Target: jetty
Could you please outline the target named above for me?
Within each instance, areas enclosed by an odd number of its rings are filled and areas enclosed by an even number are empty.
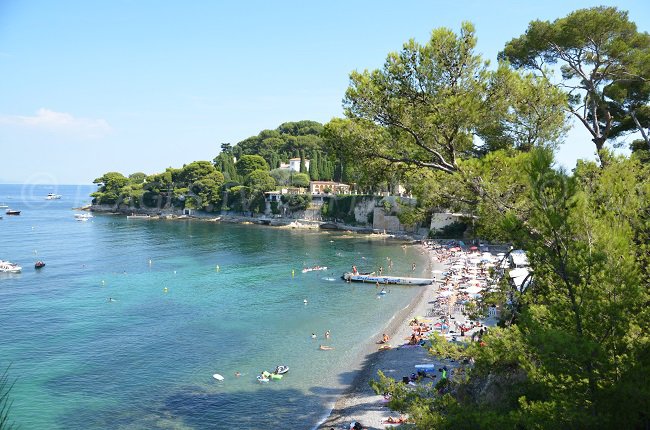
[[[382,284],[403,285],[429,285],[433,283],[435,279],[427,278],[418,278],[394,276],[378,276],[374,274],[356,274],[349,272],[347,272],[342,275],[342,280],[353,282],[376,283]]]

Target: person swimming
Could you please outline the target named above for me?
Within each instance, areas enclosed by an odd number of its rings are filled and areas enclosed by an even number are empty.
[[[319,347],[320,350],[333,350],[334,348],[334,347],[323,345],[321,344]]]
[[[316,337],[317,337],[315,333],[312,333],[311,336],[312,339],[316,339]]]

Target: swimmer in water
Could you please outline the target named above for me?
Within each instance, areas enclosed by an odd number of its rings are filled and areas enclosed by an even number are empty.
[[[325,338],[328,339],[329,339],[331,334],[329,330],[328,329],[325,333]]]
[[[335,348],[333,347],[332,347],[324,345],[321,344],[319,347],[320,350],[332,350]]]
[[[237,377],[241,376],[241,374],[238,370],[237,372],[236,370],[235,375]]]

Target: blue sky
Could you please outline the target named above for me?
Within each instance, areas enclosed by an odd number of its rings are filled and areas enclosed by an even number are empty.
[[[604,4],[630,11],[630,19],[646,32],[650,6],[648,1],[462,1],[337,1],[319,2],[295,1],[203,1],[171,2],[147,0],[49,0],[1,0],[0,5],[0,183],[86,184],[108,171],[157,173],[170,166],[178,167],[195,160],[210,160],[217,155],[221,141],[234,143],[285,122],[309,119],[324,123],[342,114],[341,101],[348,84],[348,73],[355,69],[380,68],[389,52],[398,50],[410,37],[424,43],[434,28],[444,26],[457,30],[463,20],[475,23],[479,42],[478,51],[493,61],[506,42],[522,34],[531,20],[560,18],[575,9]],[[593,145],[581,130],[573,131],[557,157],[564,166],[572,167],[577,158],[593,158]]]

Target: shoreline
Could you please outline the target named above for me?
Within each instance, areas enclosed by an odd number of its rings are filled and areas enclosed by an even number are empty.
[[[427,348],[397,348],[407,342],[406,338],[411,335],[411,328],[408,323],[417,316],[426,315],[427,308],[439,286],[435,283],[422,288],[407,306],[399,310],[389,318],[382,332],[376,334],[364,343],[357,359],[352,363],[356,373],[349,385],[334,402],[328,415],[315,426],[314,430],[347,429],[353,421],[360,421],[366,429],[383,429],[391,425],[382,423],[386,417],[397,415],[385,406],[383,396],[375,394],[368,383],[377,377],[377,371],[381,369],[386,376],[399,380],[403,376],[408,376],[415,371],[414,364],[431,363],[440,364],[439,360],[429,354]],[[392,348],[388,350],[378,350],[379,346],[376,342],[383,333],[389,334]],[[442,269],[444,265],[432,259],[431,255],[427,255],[430,263],[425,271],[430,271],[432,267],[436,269]]]
[[[187,215],[172,213],[165,213],[161,214],[157,211],[148,211],[150,212],[117,210],[94,205],[83,206],[72,210],[86,211],[109,216],[123,216],[128,217],[130,213],[140,215],[148,221],[191,221],[248,225],[255,225],[285,229],[307,230],[321,232],[351,233],[371,237],[414,241],[426,239],[426,237],[415,233],[410,233],[403,231],[394,232],[383,230],[374,229],[370,226],[360,226],[297,218],[269,218],[262,216],[253,216],[226,214],[219,215],[215,214],[208,215],[200,214]],[[321,228],[326,224],[334,227]]]

